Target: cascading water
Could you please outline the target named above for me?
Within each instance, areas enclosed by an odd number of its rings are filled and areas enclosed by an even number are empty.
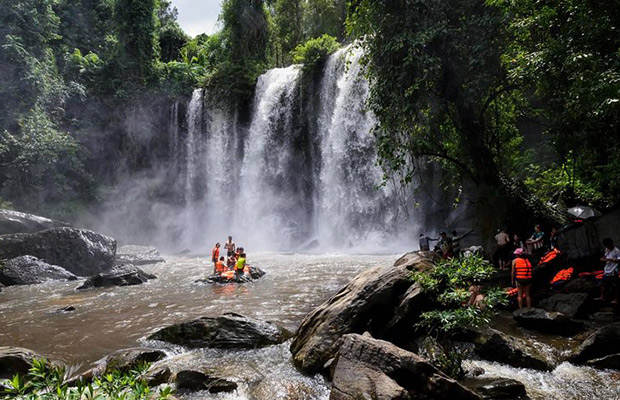
[[[374,241],[383,241],[390,230],[392,234],[402,233],[402,221],[398,220],[400,210],[397,194],[390,186],[382,186],[382,173],[376,165],[377,161],[375,141],[370,132],[375,122],[373,115],[365,110],[365,101],[368,95],[368,83],[361,75],[361,66],[359,62],[362,50],[345,48],[335,53],[327,62],[320,93],[321,106],[318,122],[318,134],[321,145],[321,165],[318,185],[317,219],[317,233],[320,240],[336,247]]]
[[[270,70],[259,78],[249,122],[239,123],[236,113],[224,110],[202,89],[194,90],[185,108],[174,103],[168,137],[170,160],[164,181],[166,195],[162,200],[153,196],[155,184],[130,188],[133,199],[113,209],[117,222],[107,222],[117,229],[125,221],[150,220],[143,229],[132,226],[133,232],[140,231],[142,240],[169,250],[206,248],[232,234],[239,243],[252,250],[298,250],[303,249],[363,251],[397,251],[411,247],[412,223],[403,220],[396,190],[382,185],[382,174],[376,163],[377,159],[375,141],[370,131],[375,119],[364,107],[369,85],[360,75],[359,50],[342,49],[328,59],[321,77],[310,84],[302,82],[299,66]],[[123,233],[115,228],[106,230],[123,241]],[[399,244],[398,239],[410,241],[405,245]],[[135,241],[135,232],[129,239]]]

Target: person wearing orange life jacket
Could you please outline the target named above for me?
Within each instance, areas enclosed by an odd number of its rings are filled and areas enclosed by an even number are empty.
[[[228,269],[225,263],[224,262],[224,258],[225,257],[221,256],[216,264],[215,269],[217,271],[215,272],[220,274],[228,270]]]
[[[212,250],[212,259],[211,259],[214,265],[214,273],[218,272],[217,271],[217,264],[219,257],[219,252],[220,244],[221,243],[217,242]]]
[[[239,257],[235,265],[235,268],[236,280],[239,281],[243,278],[245,265],[246,263],[246,254],[244,253],[240,253]]]
[[[532,278],[532,267],[530,262],[525,257],[523,249],[519,248],[514,251],[515,259],[512,263],[512,280],[513,286],[515,282],[518,290],[518,297],[517,297],[519,308],[523,308],[522,299],[523,292],[525,294],[527,307],[531,308],[531,297],[530,293]]]

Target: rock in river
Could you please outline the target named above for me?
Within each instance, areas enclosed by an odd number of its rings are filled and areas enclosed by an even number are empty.
[[[463,384],[477,393],[484,399],[495,400],[511,400],[528,399],[524,384],[516,380],[503,378],[494,378],[478,377],[476,378],[469,378],[464,381]]]
[[[128,286],[141,284],[146,282],[150,279],[154,279],[157,277],[147,273],[135,266],[131,265],[122,265],[120,266],[116,266],[108,270],[88,278],[77,290],[82,290],[100,287],[123,286]]]
[[[184,370],[177,373],[175,378],[177,389],[182,390],[196,391],[203,390],[211,392],[209,393],[231,392],[237,389],[237,384],[220,377],[213,376],[199,371],[189,370]]]
[[[78,276],[89,276],[106,270],[113,266],[116,248],[116,240],[91,231],[68,228],[54,228],[34,233],[23,233],[4,235],[0,235],[0,259],[9,259],[27,255],[36,257],[50,264],[60,266]]]
[[[39,359],[44,358],[35,352],[28,349],[17,347],[0,346],[0,379],[11,379],[14,375],[19,373],[22,376],[26,375],[32,366],[32,360],[36,358]]]
[[[117,265],[130,264],[139,266],[142,265],[154,264],[166,261],[160,254],[157,248],[150,246],[126,245],[117,249],[115,263]]]
[[[149,336],[149,340],[159,340],[192,348],[257,348],[282,343],[291,336],[290,332],[272,323],[244,316],[234,313],[226,313],[218,317],[203,317],[199,319],[178,324],[167,327]]]
[[[571,336],[584,329],[584,326],[581,322],[575,321],[563,314],[555,311],[547,311],[536,308],[524,308],[514,311],[513,316],[518,325],[531,330],[542,332],[567,336]]]
[[[572,357],[571,362],[578,364],[583,364],[591,360],[599,359],[611,355],[620,353],[620,321],[601,328],[589,336],[580,346]]]
[[[540,308],[542,308],[548,311],[557,311],[571,318],[582,315],[584,314],[586,302],[588,297],[588,293],[568,293],[566,294],[556,294],[546,299],[541,300],[539,303]]]
[[[77,280],[76,276],[63,268],[55,265],[51,265],[32,256],[21,256],[9,260],[5,262],[4,267],[0,268],[0,283],[6,286],[35,284],[42,283],[48,280]]]
[[[19,233],[33,233],[48,229],[62,227],[69,227],[70,225],[66,223],[49,219],[44,217],[34,215],[11,210],[0,209],[0,235]]]
[[[505,334],[499,331],[492,329],[488,329],[478,333],[480,334],[474,339],[476,353],[482,358],[489,361],[495,361],[519,368],[527,368],[546,371],[552,370],[553,366],[546,359],[543,354],[539,353],[533,346],[528,345],[525,341]]]
[[[294,363],[302,371],[308,373],[320,372],[327,361],[334,357],[342,341],[342,336],[349,333],[362,333],[367,330],[372,334],[379,334],[383,337],[390,336],[385,327],[394,323],[393,319],[402,301],[412,284],[411,271],[415,269],[420,270],[432,268],[431,260],[416,253],[409,253],[400,259],[391,267],[379,267],[368,269],[357,276],[346,286],[335,295],[306,316],[302,322],[291,345]],[[412,312],[418,305],[407,303],[408,312]]]
[[[389,342],[372,338],[366,335],[347,334],[343,338],[338,354],[331,391],[330,400],[385,399],[479,399],[480,397],[445,375],[420,356],[400,348]]]

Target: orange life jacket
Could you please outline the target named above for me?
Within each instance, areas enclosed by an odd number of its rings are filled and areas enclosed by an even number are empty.
[[[602,279],[602,278],[604,271],[602,270],[598,271],[590,272],[583,272],[578,274],[578,278],[579,276],[580,278],[594,276],[596,280],[597,279]]]
[[[217,262],[219,258],[219,248],[215,247],[214,247],[212,251],[212,260],[213,262]]]
[[[557,256],[562,253],[557,249],[553,249],[547,253],[540,259],[539,264],[539,265],[547,263],[551,261],[557,257]]]
[[[518,295],[518,289],[516,288],[506,289],[506,293],[508,297],[517,297]],[[522,297],[525,297],[526,295],[526,293],[524,291],[522,294]]]
[[[574,271],[573,268],[567,268],[569,269],[564,269],[559,271],[553,278],[550,283],[553,284],[559,281],[566,281],[570,280],[572,276]]]
[[[227,267],[222,261],[218,261],[216,264],[216,270],[218,273],[222,273],[226,271],[227,271]]]
[[[520,258],[515,258],[515,279],[532,279],[532,268],[531,264],[528,259]]]

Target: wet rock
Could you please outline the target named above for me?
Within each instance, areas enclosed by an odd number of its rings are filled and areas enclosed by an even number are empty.
[[[444,399],[480,399],[477,395],[445,375],[421,357],[398,347],[391,343],[364,335],[352,334],[347,334],[343,338],[338,354],[338,358],[331,391],[330,400],[381,399],[412,399],[421,398]]]
[[[563,314],[555,311],[547,311],[536,308],[524,308],[513,311],[513,316],[518,325],[531,330],[565,336],[571,336],[584,329],[583,323],[575,321]]]
[[[588,293],[571,293],[567,294],[556,294],[546,299],[541,300],[539,303],[539,307],[548,311],[557,311],[571,318],[584,315],[586,306],[586,302],[588,297]]]
[[[130,265],[122,265],[120,266],[116,266],[108,270],[88,278],[77,290],[83,290],[101,287],[122,286],[128,286],[141,284],[146,282],[150,279],[155,279],[156,276],[146,273],[136,266]]]
[[[119,265],[130,264],[138,266],[143,265],[154,264],[166,261],[160,254],[157,248],[150,246],[126,245],[117,249],[115,261],[115,265]]]
[[[156,367],[151,367],[145,375],[145,379],[148,383],[150,387],[152,387],[164,384],[169,383],[172,376],[172,373],[170,368],[166,366],[158,366]]]
[[[615,354],[611,354],[604,357],[586,361],[585,365],[600,369],[616,369],[620,370],[620,353]]]
[[[495,361],[519,368],[527,368],[546,371],[551,371],[553,367],[542,354],[522,340],[505,334],[499,331],[492,329],[488,329],[478,333],[478,336],[474,339],[475,351],[481,358],[490,361]]]
[[[218,317],[203,317],[199,319],[170,326],[160,330],[147,338],[151,340],[159,340],[192,348],[257,348],[281,343],[290,338],[291,333],[285,329],[270,322],[260,320],[233,313],[226,313]]]
[[[20,285],[37,284],[45,282],[49,280],[74,280],[78,279],[75,275],[61,267],[55,265],[51,265],[35,257],[26,255],[14,258],[9,260],[4,263],[4,267],[0,268],[0,282],[5,286]]]
[[[237,389],[237,384],[220,377],[212,376],[198,371],[190,370],[184,370],[176,373],[176,383],[177,389],[182,390],[196,391],[203,390],[211,392],[209,393],[231,392]]]
[[[430,362],[434,365],[437,365],[437,363],[441,358],[445,356],[445,352],[443,348],[435,338],[428,336],[427,337],[419,338],[417,341],[418,349],[417,354],[424,358]]]
[[[594,320],[598,323],[605,324],[609,324],[614,322],[615,316],[613,312],[597,312],[592,315],[592,316]]]
[[[22,376],[26,375],[32,366],[32,359],[41,359],[44,357],[33,351],[28,349],[17,347],[0,346],[0,379],[11,379],[14,375],[19,374]]]
[[[66,228],[54,228],[34,233],[20,233],[0,236],[0,258],[9,259],[27,255],[36,257],[50,264],[60,266],[72,273],[79,276],[89,276],[106,270],[113,266],[116,247],[116,240],[91,231]]]
[[[65,306],[67,307],[60,308],[54,311],[54,313],[59,314],[63,314],[75,311],[76,309],[75,307],[71,306]]]
[[[570,361],[576,364],[584,364],[589,361],[605,357],[609,355],[620,353],[620,322],[616,322],[599,329],[588,337],[580,346],[572,357]]]
[[[428,304],[427,296],[424,294],[420,285],[414,283],[405,293],[395,310],[392,317],[381,332],[376,334],[376,336],[384,338],[402,347],[407,341],[411,339],[410,331],[409,327],[416,323],[420,314]]]
[[[429,269],[433,267],[431,260],[416,252],[407,254],[397,261],[393,267],[379,267],[368,269],[357,276],[346,286],[335,295],[306,316],[302,322],[291,345],[295,365],[302,371],[308,373],[315,373],[320,371],[322,367],[329,359],[334,357],[342,341],[342,335],[349,333],[360,333],[367,331],[378,336],[389,335],[385,330],[386,325],[392,320],[407,290],[412,286],[411,271]],[[417,306],[412,303],[408,305],[411,310]]]
[[[86,371],[78,375],[74,376],[67,381],[68,386],[75,386],[78,381],[87,382],[91,382],[94,377],[100,377],[114,371],[127,372],[138,367],[142,363],[152,363],[164,359],[167,355],[162,351],[150,348],[139,348],[120,349],[95,362],[93,367]]]
[[[464,381],[463,385],[471,389],[484,399],[502,400],[523,399],[527,399],[527,395],[525,387],[521,382],[512,379],[500,378],[469,378]]]
[[[585,293],[594,295],[599,293],[600,289],[596,281],[592,279],[582,278],[578,278],[570,281],[563,287],[563,291],[567,293]]]
[[[33,233],[52,228],[67,227],[71,227],[68,223],[57,221],[43,217],[11,210],[0,209],[0,235],[19,233]]]

